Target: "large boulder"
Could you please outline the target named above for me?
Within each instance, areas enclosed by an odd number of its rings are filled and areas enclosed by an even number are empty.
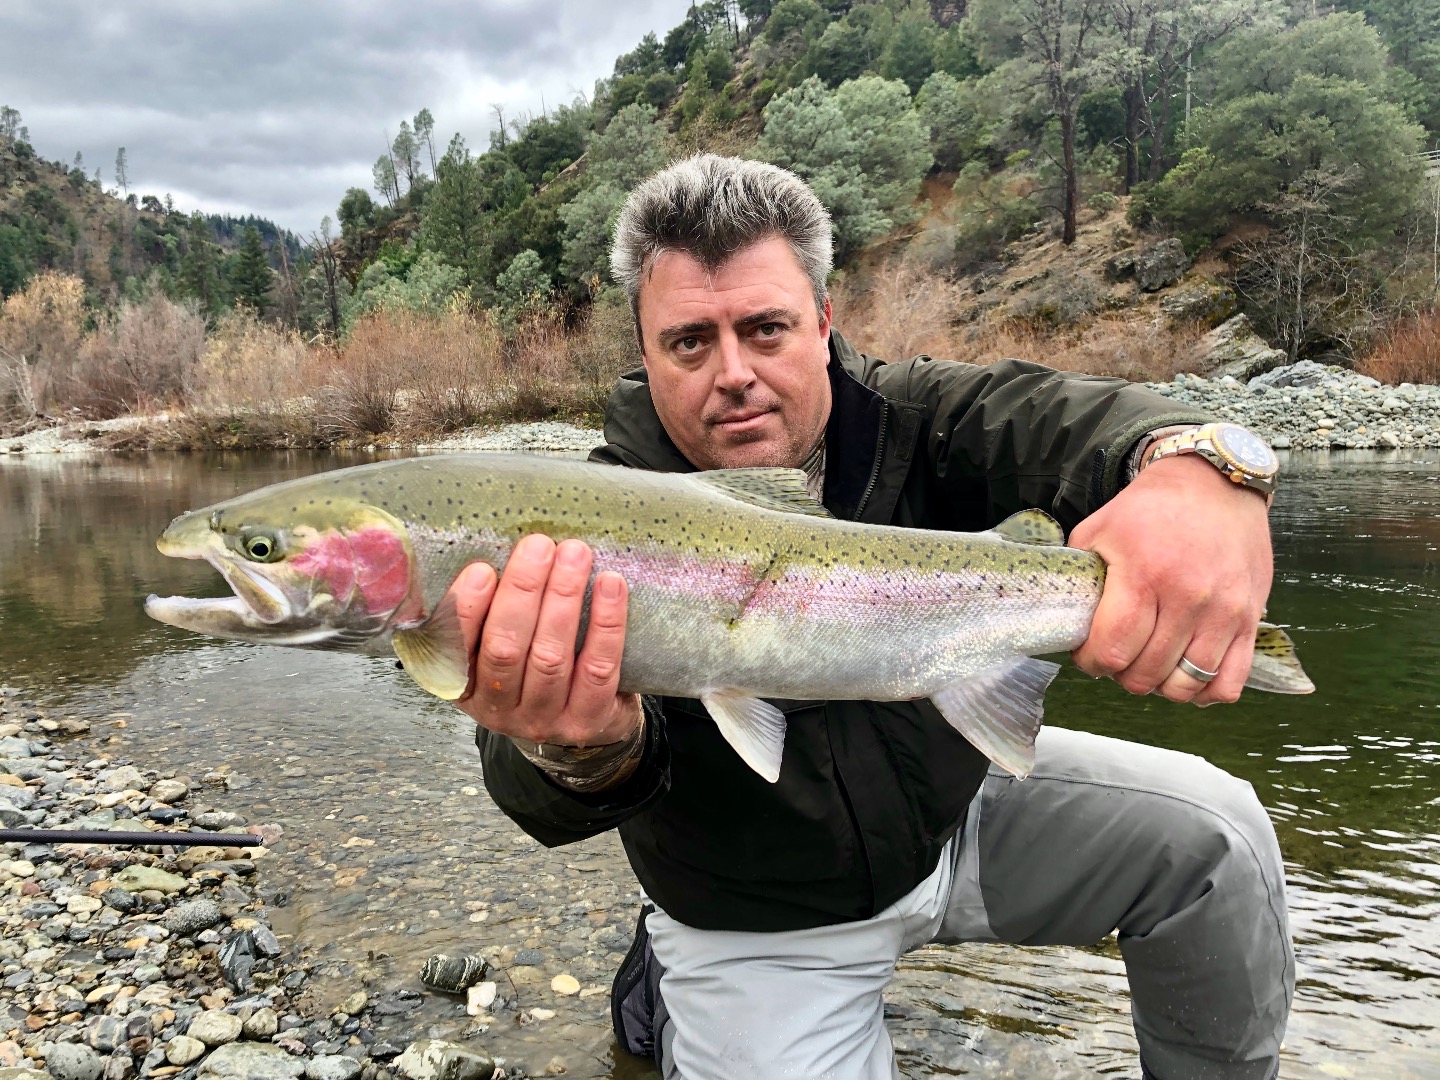
[[[1161,297],[1159,306],[1171,324],[1176,326],[1196,323],[1209,327],[1215,327],[1233,315],[1237,304],[1236,294],[1230,288],[1208,281],[1203,281],[1176,289]]]
[[[1270,347],[1254,330],[1247,317],[1243,313],[1234,316],[1208,333],[1200,344],[1200,371],[1209,378],[1216,379],[1228,376],[1243,382],[1270,370],[1289,359],[1284,351]]]
[[[1134,272],[1137,284],[1142,291],[1153,292],[1179,281],[1191,263],[1180,240],[1171,238],[1159,242],[1137,253],[1134,258]]]

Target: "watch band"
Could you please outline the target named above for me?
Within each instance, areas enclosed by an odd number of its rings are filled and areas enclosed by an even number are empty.
[[[1159,439],[1150,447],[1143,467],[1163,458],[1192,453],[1202,457],[1234,483],[1251,488],[1266,497],[1267,505],[1273,500],[1278,466],[1274,453],[1258,436],[1239,425],[1220,422],[1215,422]]]

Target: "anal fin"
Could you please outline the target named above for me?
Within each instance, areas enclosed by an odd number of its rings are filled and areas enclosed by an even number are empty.
[[[720,732],[744,762],[768,782],[775,783],[779,776],[787,723],[783,711],[758,698],[722,692],[701,694],[701,700],[719,728]]]
[[[1026,657],[1013,657],[973,676],[947,686],[931,696],[932,702],[952,726],[997,765],[1022,780],[1033,770],[1035,758],[1035,740],[1042,723],[1044,693],[1060,668],[1058,664]]]
[[[455,604],[447,595],[428,620],[414,627],[394,630],[391,645],[406,671],[419,686],[439,698],[452,701],[462,697],[468,687],[470,661]]]

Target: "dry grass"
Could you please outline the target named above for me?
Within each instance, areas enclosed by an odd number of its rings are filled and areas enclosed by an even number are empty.
[[[9,297],[0,308],[0,363],[5,371],[0,389],[0,422],[33,419],[36,415],[60,406],[63,387],[79,353],[85,327],[84,284],[79,278],[49,270],[33,277],[23,290]]]
[[[1412,316],[1395,325],[1375,349],[1357,365],[1357,370],[1386,384],[1394,385],[1402,382],[1440,384],[1440,309]]]
[[[315,356],[297,333],[260,320],[250,311],[242,310],[223,315],[207,338],[205,350],[200,362],[192,404],[200,410],[260,416],[285,413],[285,403],[307,392],[316,370]]]
[[[1199,327],[1172,329],[1117,317],[1104,317],[1083,326],[1057,331],[1041,331],[1030,325],[1010,322],[972,327],[961,347],[951,358],[982,365],[1008,358],[1029,360],[1058,369],[1126,378],[1135,381],[1169,381],[1179,372],[1193,369],[1198,356],[1196,347],[1204,331]]]
[[[948,278],[908,261],[895,261],[864,276],[844,280],[832,294],[836,322],[844,335],[865,353],[896,361],[921,353],[947,358],[954,355],[964,334],[953,323],[964,289]]]
[[[861,351],[893,361],[920,354],[984,365],[1007,357],[1029,360],[1060,369],[1146,381],[1165,381],[1194,366],[1201,327],[1174,329],[1154,326],[1144,319],[1104,316],[1057,329],[1042,317],[997,319],[976,324],[958,324],[953,321],[965,295],[963,288],[942,275],[909,262],[892,264],[873,273],[862,283],[847,279],[834,292],[837,326]]]
[[[125,304],[84,341],[63,393],[68,405],[90,418],[102,419],[187,403],[196,385],[201,358],[206,348],[206,324],[192,304],[176,303],[157,293],[136,304]]]

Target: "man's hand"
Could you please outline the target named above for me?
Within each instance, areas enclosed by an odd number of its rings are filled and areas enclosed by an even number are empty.
[[[627,589],[623,578],[612,572],[598,574],[593,586],[587,634],[578,656],[575,649],[585,591],[592,564],[592,550],[581,541],[567,540],[558,545],[544,535],[530,535],[518,542],[500,579],[488,564],[476,563],[464,569],[451,588],[473,663],[470,690],[456,704],[479,724],[498,733],[537,742],[589,747],[619,743],[634,731],[643,715],[638,695],[617,692],[626,625]]]
[[[1092,675],[1112,677],[1133,694],[1157,691],[1170,700],[1204,705],[1237,700],[1250,670],[1255,634],[1271,585],[1273,568],[1266,502],[1258,493],[1230,482],[1210,464],[1191,455],[1163,459],[1147,467],[1111,501],[1075,528],[1068,544],[1097,552],[1108,564],[1106,583],[1087,639],[1073,654],[1074,663]],[[1182,655],[1202,670],[1219,672],[1208,685],[1176,669]]]

